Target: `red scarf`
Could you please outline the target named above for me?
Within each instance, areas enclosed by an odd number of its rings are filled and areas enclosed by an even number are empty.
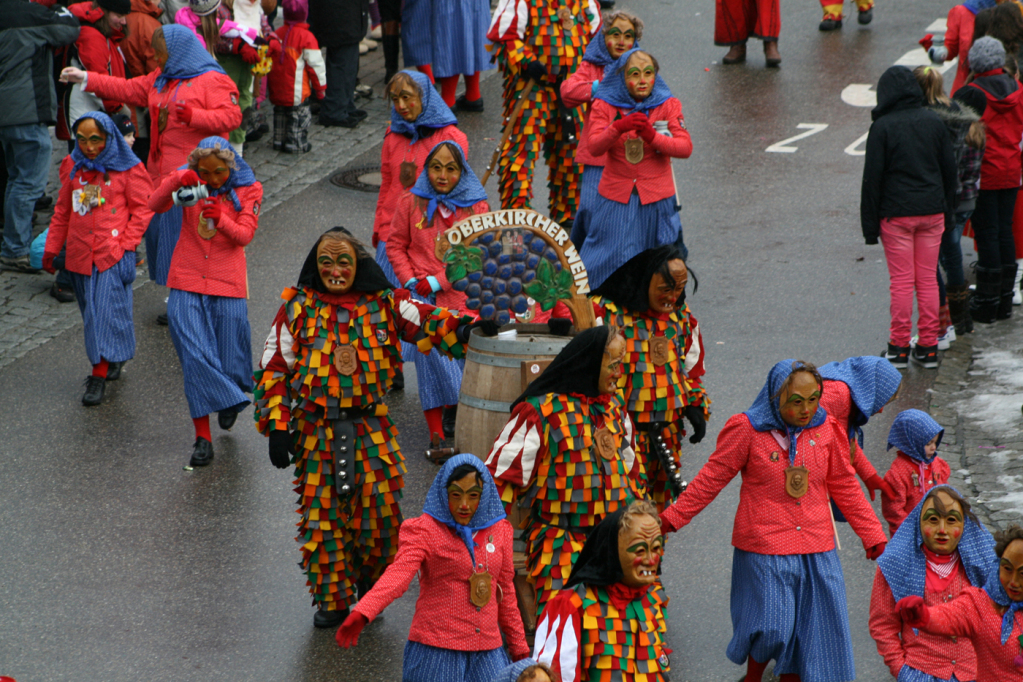
[[[650,585],[632,588],[622,583],[615,583],[606,587],[610,603],[621,613],[626,609],[629,603],[640,599],[646,595],[650,589]]]
[[[937,593],[943,592],[951,583],[957,572],[959,561],[959,555],[957,551],[947,555],[939,555],[930,550],[925,546],[921,546],[927,560],[926,581],[926,590]]]

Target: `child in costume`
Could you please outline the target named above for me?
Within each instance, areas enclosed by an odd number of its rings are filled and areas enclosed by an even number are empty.
[[[931,490],[907,518],[906,522],[892,538],[878,562],[870,605],[870,632],[893,677],[907,682],[938,682],[977,679],[977,659],[972,642],[966,637],[945,637],[914,629],[901,618],[895,603],[910,595],[920,597],[929,605],[938,605],[955,599],[970,587],[983,587],[991,566],[997,563],[992,536],[977,520],[970,510],[970,505],[952,487],[940,486]]]
[[[436,347],[452,357],[463,357],[469,331],[478,325],[485,334],[496,335],[496,323],[459,317],[442,308],[411,301],[404,289],[394,293],[382,271],[357,240],[341,227],[321,235],[306,258],[296,287],[283,291],[284,301],[270,329],[255,378],[256,419],[259,431],[268,437],[271,463],[279,469],[294,463],[300,518],[298,540],[302,550],[302,565],[317,612],[313,622],[318,628],[339,626],[356,600],[356,587],[363,596],[395,557],[402,515],[399,507],[405,466],[384,398],[399,362],[399,338],[414,344],[424,353]]]
[[[420,579],[420,591],[403,657],[403,682],[490,682],[510,661],[501,641],[504,633],[512,659],[527,659],[529,652],[514,594],[513,534],[494,482],[482,461],[473,454],[460,454],[445,462],[427,494],[422,516],[405,520],[401,526],[397,556],[370,591],[362,596],[336,634],[336,642],[345,649],[356,644],[363,628],[406,591],[418,572]]]
[[[564,588],[549,602],[537,629],[534,657],[549,665],[562,682],[667,682],[670,665],[666,643],[668,598],[658,580],[658,571],[665,547],[656,508],[643,499],[608,515],[589,536]]]
[[[314,93],[317,100],[323,100],[326,90],[326,76],[325,63],[317,41],[310,30],[307,22],[308,10],[308,0],[285,0],[283,4],[284,24],[282,31],[282,56],[273,63],[268,82],[269,97],[274,106],[274,149],[295,153],[304,153],[312,148],[307,139],[311,116],[309,97]]]
[[[135,350],[132,285],[136,275],[135,251],[153,214],[147,204],[153,186],[143,164],[132,152],[113,120],[101,112],[91,112],[79,118],[72,127],[77,140],[75,148],[60,164],[61,186],[46,240],[43,258],[44,269],[54,273],[53,260],[67,244],[65,268],[70,275],[83,321],[86,351],[93,368],[82,399],[84,406],[100,405],[107,380],[118,380],[123,363],[132,358]]]
[[[399,199],[387,241],[387,252],[398,280],[419,301],[436,304],[452,310],[467,311],[475,318],[477,314],[468,310],[465,293],[453,289],[445,274],[445,265],[437,249],[438,239],[455,223],[471,216],[488,212],[486,192],[465,160],[458,143],[446,139],[431,150],[415,185]],[[453,361],[434,350],[425,356],[417,353],[413,360],[416,364],[420,400],[431,437],[443,438],[453,434],[454,413],[458,405],[464,360]],[[445,417],[449,427],[445,428]]]
[[[890,535],[894,535],[907,514],[916,506],[931,487],[947,483],[950,473],[948,462],[935,454],[944,432],[943,428],[929,415],[921,410],[911,409],[899,413],[893,422],[889,433],[887,449],[897,447],[897,455],[884,478],[891,492],[882,497],[882,512],[888,523]]]
[[[229,431],[240,412],[251,402],[244,393],[251,392],[251,335],[247,313],[248,280],[244,247],[256,236],[263,189],[248,165],[222,137],[206,137],[188,157],[187,169],[168,174],[150,198],[149,207],[160,214],[171,209],[176,191],[204,184],[210,197],[184,207],[180,235],[170,267],[168,309],[171,338],[183,369],[185,392],[196,435],[189,466],[208,466],[214,455],[208,415],[217,411],[219,427]]]
[[[580,66],[569,78],[562,82],[560,90],[564,104],[569,107],[584,107],[583,123],[575,159],[577,163],[583,167],[578,207],[572,229],[571,240],[578,250],[582,245],[598,194],[598,188],[607,156],[590,153],[588,141],[592,128],[588,124],[589,108],[604,74],[605,68],[627,51],[638,46],[643,30],[643,21],[626,10],[616,10],[606,15],[603,21],[601,35],[589,43]]]
[[[685,288],[689,274],[674,244],[645,251],[632,258],[593,292],[599,299],[599,315],[606,325],[615,325],[623,330],[626,340],[626,352],[619,388],[636,431],[637,451],[643,466],[644,488],[661,512],[681,492],[677,484],[668,485],[669,475],[655,449],[654,438],[661,437],[665,451],[676,468],[681,465],[682,440],[685,435],[683,416],[694,426],[690,443],[699,443],[705,434],[710,402],[702,383],[704,371],[704,346],[698,323],[685,302]]]
[[[560,84],[574,73],[591,38],[597,34],[601,21],[599,10],[594,3],[584,0],[501,0],[494,12],[487,37],[492,42],[504,82],[504,118],[509,118],[520,98],[525,97],[526,103],[517,121],[507,121],[513,132],[501,149],[499,165],[496,169],[502,208],[528,208],[532,193],[535,165],[542,151],[548,167],[549,209],[551,219],[567,227],[574,218],[578,204],[578,184],[582,169],[576,161],[577,138],[581,129],[585,106],[569,107],[560,98]]]
[[[537,614],[566,582],[588,534],[607,515],[641,497],[638,486],[642,469],[634,449],[633,425],[617,391],[627,344],[617,328],[602,324],[577,335],[513,404],[510,421],[501,432],[487,458],[487,466],[495,478],[507,510],[521,498],[531,500],[528,521],[524,529],[530,581],[536,586]]]
[[[684,126],[681,105],[659,75],[657,62],[647,53],[634,48],[625,53],[607,70],[598,90],[589,121],[589,150],[596,155],[608,154],[586,237],[579,251],[587,270],[591,287],[599,287],[615,270],[641,251],[667,244],[677,245],[683,258],[687,257],[679,217],[671,158],[688,158],[692,152],[692,142]],[[663,127],[661,134],[654,129],[655,121]]]
[[[511,664],[494,677],[492,682],[554,682],[555,678],[548,664],[540,663],[533,659],[527,658]]]
[[[221,0],[189,0],[188,5],[180,9],[175,15],[174,20],[176,24],[184,26],[192,31],[199,40],[202,47],[214,56],[217,45],[222,37],[232,40],[238,39],[243,41],[251,48],[256,48],[259,32],[253,29],[242,26],[231,20],[219,21],[216,13],[221,4]]]
[[[990,564],[984,588],[966,587],[961,596],[950,603],[931,605],[918,595],[910,595],[902,598],[896,605],[907,625],[932,634],[953,638],[965,636],[971,638],[977,659],[976,682],[1005,682],[1019,679],[1023,674],[1023,574],[1023,528],[1015,525],[994,534],[996,563]]]
[[[784,682],[807,680],[852,681],[855,675],[844,579],[835,544],[829,497],[834,499],[863,543],[868,559],[875,560],[884,550],[886,539],[878,521],[863,495],[848,464],[848,443],[818,404],[824,383],[814,366],[802,361],[784,360],[775,365],[749,411],[729,418],[719,436],[716,450],[679,499],[661,514],[662,529],[670,533],[685,527],[741,471],[742,483],[732,538],[734,549],[732,575],[731,608],[734,633],[726,654],[737,665],[747,662],[746,682],[759,682],[770,659],[775,659],[775,673]]]

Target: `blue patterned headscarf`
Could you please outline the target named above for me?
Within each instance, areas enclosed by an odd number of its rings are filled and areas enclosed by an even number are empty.
[[[1005,645],[1012,633],[1016,611],[1023,609],[1023,601],[1014,601],[1010,599],[1000,580],[999,573],[999,559],[996,555],[989,569],[986,583],[983,589],[993,601],[1007,609],[1003,617],[1001,631],[1001,645]]]
[[[72,131],[76,132],[79,124],[87,118],[92,118],[107,135],[106,144],[103,150],[92,160],[87,158],[76,143],[71,155],[74,164],[70,172],[70,178],[73,179],[78,171],[83,168],[104,173],[111,171],[125,171],[142,162],[132,151],[118,130],[116,125],[106,113],[94,111],[82,115],[74,123]]]
[[[783,383],[794,370],[802,366],[797,360],[788,359],[776,363],[769,373],[767,381],[750,407],[745,413],[754,429],[761,432],[775,430],[786,433],[789,438],[789,460],[791,465],[795,462],[797,436],[806,428],[817,427],[824,423],[827,414],[820,406],[806,427],[792,427],[785,422],[780,414],[778,397],[773,397],[779,390]]]
[[[422,109],[418,117],[412,122],[408,122],[400,116],[392,105],[391,110],[391,131],[405,135],[411,138],[413,143],[418,141],[420,137],[420,128],[429,128],[438,129],[450,125],[457,125],[457,119],[430,82],[429,77],[416,71],[408,70],[401,71],[412,78],[418,86],[421,93]]]
[[[458,208],[467,208],[487,199],[486,192],[464,157],[463,151],[456,141],[446,140],[439,143],[432,148],[430,154],[437,150],[440,145],[447,143],[455,150],[456,158],[460,163],[462,171],[458,184],[446,194],[440,194],[433,187],[429,180],[428,169],[425,164],[415,184],[410,190],[412,194],[429,200],[427,211],[427,221],[431,223],[439,202],[453,212]]]
[[[854,404],[857,409],[850,415],[849,436],[855,435],[861,447],[863,446],[863,426],[888,403],[898,390],[902,380],[902,374],[893,367],[890,361],[878,356],[857,356],[838,362],[831,362],[821,367],[819,371],[823,379],[841,381],[848,386]]]
[[[649,96],[643,100],[637,102],[629,92],[625,80],[625,68],[631,56],[637,52],[639,48],[634,47],[605,69],[604,76],[597,91],[596,98],[605,101],[619,109],[625,109],[631,112],[646,112],[659,106],[672,96],[670,89],[660,75],[656,75],[654,86]]]
[[[995,7],[997,3],[997,0],[967,0],[961,4],[976,16],[982,10]]]
[[[920,518],[924,503],[934,490],[945,489],[958,493],[952,486],[940,485],[931,489],[909,514],[892,537],[877,563],[889,586],[896,602],[904,597],[912,595],[923,597],[926,581],[926,557],[922,549],[923,539],[920,527]],[[967,516],[964,520],[964,529],[957,548],[960,560],[972,585],[980,587],[987,581],[992,565],[997,565],[997,558],[994,552],[994,539],[988,530]]]
[[[203,46],[192,31],[181,25],[172,24],[161,27],[167,49],[168,59],[155,80],[154,87],[160,92],[169,80],[184,80],[194,78],[211,71],[215,71],[226,75],[225,71]]]
[[[606,42],[603,31],[590,40],[583,57],[583,61],[589,62],[600,67],[606,67],[616,60],[607,49]],[[639,48],[640,44],[637,40],[632,48]]]
[[[461,537],[469,552],[475,568],[475,559],[473,535],[476,531],[489,527],[506,517],[504,507],[490,473],[482,460],[471,454],[459,454],[447,461],[436,476],[427,494],[424,513],[455,530]],[[468,525],[463,525],[454,520],[448,502],[447,482],[454,470],[464,464],[471,464],[480,475],[483,485],[479,505]]]
[[[929,414],[917,409],[908,409],[898,414],[892,424],[888,437],[887,450],[895,447],[915,461],[925,464],[932,462],[934,457],[928,459],[925,455],[924,448],[931,439],[938,435],[938,445],[940,445],[944,430]]]
[[[218,136],[211,136],[200,141],[197,148],[202,149],[222,149],[234,152],[237,168],[232,169],[226,182],[219,188],[215,190],[210,188],[210,196],[217,196],[227,193],[233,204],[235,211],[241,211],[241,203],[234,188],[252,185],[256,180],[254,173],[250,167],[227,140]]]
[[[528,668],[534,665],[537,665],[537,661],[531,658],[525,658],[511,664],[504,668],[493,678],[491,682],[517,682],[519,676]]]

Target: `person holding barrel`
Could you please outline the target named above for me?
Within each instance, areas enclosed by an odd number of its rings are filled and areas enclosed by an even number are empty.
[[[617,392],[627,343],[617,326],[603,325],[580,332],[513,404],[510,421],[500,433],[486,461],[509,511],[521,495],[533,501],[525,533],[530,580],[535,586],[538,615],[556,591],[563,589],[589,533],[604,517],[640,497],[639,484],[642,468],[635,453],[633,425]]]

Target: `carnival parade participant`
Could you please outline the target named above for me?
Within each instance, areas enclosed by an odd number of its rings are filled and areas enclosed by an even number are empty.
[[[778,41],[781,25],[779,0],[717,0],[715,16],[714,44],[731,48],[722,59],[723,64],[728,65],[746,62],[748,38],[753,37],[762,40],[766,66],[777,67],[782,62],[778,47]]]
[[[970,638],[977,657],[977,669],[976,682],[1003,682],[1019,679],[1023,668],[1023,565],[1023,528],[1015,525],[994,534],[997,563],[990,566],[984,588],[966,587],[960,597],[949,603],[931,605],[918,595],[908,595],[895,604],[907,625],[935,635]]]
[[[588,139],[592,128],[588,124],[589,110],[586,106],[590,105],[604,75],[605,68],[616,60],[625,52],[638,45],[644,26],[642,20],[626,10],[615,10],[604,17],[600,39],[594,39],[588,45],[578,69],[569,78],[562,82],[560,90],[564,105],[570,107],[584,107],[583,124],[575,157],[576,162],[583,167],[581,179],[578,207],[572,228],[571,240],[577,249],[582,246],[596,199],[606,155],[596,156],[589,151]]]
[[[561,682],[667,682],[670,665],[666,643],[668,598],[658,580],[659,567],[664,553],[664,541],[656,508],[649,501],[641,500],[608,515],[590,534],[566,585],[548,604],[537,630],[534,658],[549,664]]]
[[[833,0],[820,0],[823,12],[823,18],[819,25],[819,31],[833,31],[841,28],[843,20],[843,2],[836,2]],[[854,0],[857,10],[857,22],[861,25],[871,24],[874,4],[873,0]]]
[[[643,250],[674,243],[686,259],[688,250],[684,245],[671,158],[688,158],[692,152],[692,142],[686,129],[679,100],[674,97],[661,77],[656,59],[635,47],[626,52],[608,69],[598,90],[590,117],[589,150],[596,155],[606,154],[606,162],[585,240],[579,250],[586,267],[591,287],[598,287],[620,266]],[[660,134],[654,127],[655,121],[663,126]]]
[[[532,500],[529,518],[524,530],[530,580],[535,585],[538,614],[554,593],[563,588],[585,542],[586,536],[604,517],[640,497],[638,485],[642,467],[635,454],[633,426],[617,392],[627,345],[618,328],[602,325],[581,332],[567,344],[544,371],[513,404],[511,419],[501,432],[486,460],[509,511],[520,496]]]
[[[582,169],[576,161],[576,149],[586,107],[569,107],[560,99],[560,84],[575,72],[591,38],[597,34],[602,19],[596,4],[587,0],[501,0],[494,12],[487,38],[492,42],[504,82],[504,103],[503,118],[509,118],[520,98],[525,97],[526,102],[517,121],[507,121],[513,132],[502,146],[497,174],[502,208],[527,208],[532,197],[536,163],[542,151],[548,167],[549,211],[551,219],[567,227],[574,218],[578,205],[578,185]]]
[[[698,323],[684,300],[688,271],[675,245],[667,245],[645,251],[632,258],[593,292],[598,296],[604,324],[622,328],[626,341],[626,351],[619,388],[636,431],[636,447],[643,466],[645,491],[661,512],[681,491],[678,484],[669,484],[668,457],[677,468],[681,462],[682,439],[686,434],[682,417],[688,419],[693,428],[690,443],[699,443],[705,435],[710,402],[702,383],[704,371],[704,346]],[[664,446],[654,445],[658,436]]]
[[[86,379],[82,405],[93,406],[101,403],[106,381],[119,379],[122,364],[133,357],[135,349],[132,284],[136,275],[135,251],[153,214],[147,205],[152,189],[151,180],[142,163],[132,152],[113,120],[101,112],[90,112],[78,119],[72,127],[77,140],[76,148],[60,164],[60,191],[48,232],[43,258],[44,269],[53,273],[53,260],[67,244],[65,269],[69,272],[83,319],[86,352],[93,367],[91,375]]]
[[[976,16],[980,11],[995,7],[998,0],[969,0],[954,6],[948,12],[942,45],[933,45],[933,34],[929,34],[921,41],[933,63],[940,64],[958,58],[957,69],[950,92],[954,94],[964,85],[971,70],[967,56],[973,41]]]
[[[913,510],[931,487],[947,483],[951,471],[947,462],[935,454],[945,430],[931,416],[921,410],[911,409],[899,413],[894,420],[889,432],[887,449],[897,447],[897,454],[883,480],[891,490],[882,499],[882,512],[889,525],[889,533],[893,536],[909,512]]]
[[[496,334],[495,323],[461,318],[444,309],[410,301],[406,291],[392,292],[390,283],[364,247],[341,227],[323,234],[309,252],[295,288],[286,289],[255,373],[255,414],[259,431],[269,438],[270,460],[279,469],[294,463],[300,520],[298,525],[303,567],[317,612],[313,623],[318,627],[339,626],[356,598],[355,589],[363,596],[396,556],[400,510],[405,465],[384,398],[399,362],[398,339],[404,339],[426,352],[435,347],[454,357],[463,357],[469,331],[478,325],[485,334]]]
[[[436,247],[444,232],[457,222],[474,215],[488,212],[487,194],[463,156],[461,147],[453,140],[445,140],[434,147],[426,158],[425,167],[414,186],[400,197],[387,240],[387,252],[399,282],[419,301],[478,316],[467,309],[465,293],[454,289],[445,274],[445,265]],[[416,354],[414,358],[405,359],[415,361],[421,406],[424,412],[430,435],[442,439],[453,432],[455,412],[459,399],[464,360],[452,360],[434,349],[428,355]]]
[[[496,676],[492,680],[492,682],[556,682],[549,665],[537,662],[533,659],[527,658],[510,664]]]
[[[418,572],[420,579],[420,590],[403,658],[403,682],[488,682],[509,664],[509,653],[516,661],[529,656],[521,618],[514,598],[513,532],[490,473],[478,456],[462,453],[448,460],[441,468],[427,494],[422,516],[405,520],[401,525],[397,556],[371,590],[361,597],[335,635],[338,645],[347,648],[357,644],[360,631],[406,591]],[[502,632],[508,643],[508,654],[502,644]]]
[[[188,157],[187,169],[168,174],[150,198],[149,207],[159,213],[170,211],[180,189],[195,193],[204,186],[209,197],[184,206],[181,234],[170,266],[168,310],[171,337],[183,371],[185,392],[196,435],[189,466],[208,466],[214,455],[208,415],[217,411],[219,427],[229,431],[240,412],[250,402],[244,393],[252,391],[251,336],[247,313],[248,280],[244,247],[252,241],[257,228],[263,189],[248,165],[224,138],[215,136],[203,139]]]
[[[878,563],[870,605],[870,632],[893,677],[906,682],[946,682],[951,679],[967,681],[977,678],[977,661],[973,646],[968,637],[946,637],[915,630],[901,619],[896,603],[908,595],[916,595],[932,606],[955,600],[969,586],[982,587],[992,566],[998,562],[993,550],[994,540],[970,510],[970,506],[953,487],[940,486],[935,488],[916,506],[899,532],[893,535]]]
[[[775,673],[784,682],[807,680],[838,682],[855,679],[844,579],[835,544],[829,497],[833,498],[863,543],[868,559],[875,560],[883,553],[887,539],[848,466],[848,444],[818,405],[823,382],[814,366],[798,360],[783,360],[775,365],[749,411],[729,418],[718,438],[717,449],[677,501],[661,514],[662,528],[671,533],[687,525],[741,471],[742,483],[732,538],[734,549],[731,594],[731,610],[734,633],[726,655],[736,665],[747,664],[746,682],[759,682],[770,659],[775,659]]]
[[[226,136],[228,131],[238,126],[241,120],[237,89],[219,65],[202,47],[193,33],[183,26],[167,25],[154,32],[152,42],[159,69],[145,76],[125,80],[93,72],[87,73],[70,66],[61,72],[61,81],[83,84],[83,89],[104,98],[120,101],[136,107],[148,107],[151,122],[150,145],[147,167],[155,188],[166,177],[177,170],[200,141],[210,135]],[[164,213],[155,214],[146,232],[146,252],[150,279],[165,287],[182,222],[181,207],[175,207]],[[161,315],[158,321],[166,325],[166,315]]]

